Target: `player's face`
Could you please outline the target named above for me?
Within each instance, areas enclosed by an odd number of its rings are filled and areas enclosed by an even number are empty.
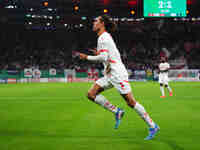
[[[161,57],[161,62],[165,62],[165,58],[163,57]]]
[[[96,18],[95,19],[93,22],[93,30],[94,32],[98,32],[104,25],[105,24],[101,21],[101,17],[100,16]]]

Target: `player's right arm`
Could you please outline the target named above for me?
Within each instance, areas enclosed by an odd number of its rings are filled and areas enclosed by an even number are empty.
[[[87,60],[94,61],[98,61],[105,62],[107,60],[108,56],[108,52],[102,52],[100,51],[98,55],[94,56],[89,56],[88,55]]]
[[[87,55],[83,53],[79,53],[79,55],[80,59],[84,60],[95,61],[101,61],[102,62],[107,60],[108,56],[108,52],[102,51],[100,51],[98,55],[95,56]]]

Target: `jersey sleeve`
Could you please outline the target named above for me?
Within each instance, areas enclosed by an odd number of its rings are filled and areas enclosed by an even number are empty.
[[[90,56],[90,54],[87,58],[87,60],[94,61],[102,61],[102,62],[107,60],[107,56],[104,54],[100,54],[96,56]]]

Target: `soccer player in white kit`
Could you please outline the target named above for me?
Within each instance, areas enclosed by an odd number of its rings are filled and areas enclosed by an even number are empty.
[[[88,99],[98,104],[108,110],[114,113],[116,122],[115,125],[115,129],[117,129],[123,116],[125,112],[121,109],[117,107],[112,104],[102,95],[100,93],[105,90],[114,87],[118,90],[121,95],[130,107],[135,110],[138,115],[145,121],[149,128],[149,135],[144,140],[148,140],[152,139],[159,130],[160,129],[158,125],[154,123],[154,122],[145,110],[143,106],[137,102],[133,96],[131,91],[131,87],[128,81],[128,74],[126,69],[123,63],[122,63],[120,54],[111,35],[109,33],[116,29],[115,23],[111,21],[110,17],[107,15],[103,15],[96,18],[93,23],[93,31],[97,32],[98,38],[96,56],[89,56],[85,54],[81,53],[79,55],[80,59],[92,61],[98,61],[103,63],[104,67],[104,76],[96,81],[88,92]]]
[[[161,63],[159,65],[159,76],[160,90],[162,95],[159,97],[163,98],[167,97],[165,95],[164,89],[164,85],[168,90],[169,92],[169,96],[173,96],[172,90],[169,85],[168,82],[169,82],[168,75],[168,71],[170,68],[169,62],[168,64],[165,57],[161,57]]]

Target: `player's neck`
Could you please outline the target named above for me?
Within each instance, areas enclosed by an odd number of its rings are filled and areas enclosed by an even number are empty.
[[[101,28],[97,34],[99,36],[103,34],[103,33],[107,31],[103,28]]]

